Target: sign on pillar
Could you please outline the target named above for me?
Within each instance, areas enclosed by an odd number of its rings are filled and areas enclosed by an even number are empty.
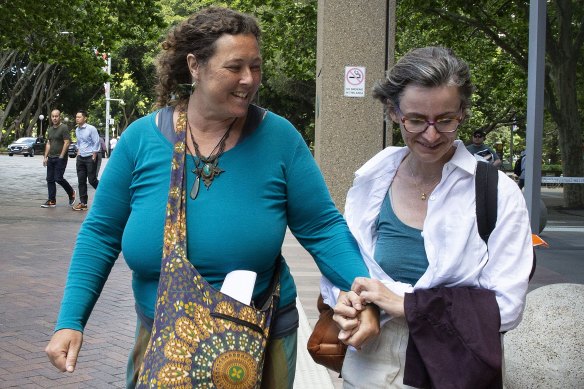
[[[351,66],[345,66],[344,89],[344,97],[365,97],[365,67]]]

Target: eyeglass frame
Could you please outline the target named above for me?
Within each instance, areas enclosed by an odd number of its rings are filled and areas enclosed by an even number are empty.
[[[433,126],[437,132],[442,133],[452,133],[456,132],[464,118],[462,111],[463,111],[463,104],[461,103],[459,110],[460,114],[458,117],[448,118],[458,121],[457,126],[451,131],[441,131],[436,127],[437,121],[442,118],[440,117],[433,121],[429,121],[426,117],[419,117],[426,122],[427,126],[421,131],[415,132],[408,130],[405,124],[405,120],[412,120],[405,116],[397,104],[395,106],[397,112],[396,113],[401,116],[400,120],[403,125],[405,131],[409,133],[415,134],[419,134],[423,133],[431,126]]]

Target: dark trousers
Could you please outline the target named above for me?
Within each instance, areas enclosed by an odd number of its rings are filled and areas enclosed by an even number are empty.
[[[78,178],[78,184],[80,203],[87,204],[88,199],[87,188],[87,181],[95,189],[97,189],[98,183],[96,172],[96,164],[91,155],[87,157],[77,156],[76,165],[77,174]]]
[[[66,169],[67,163],[67,157],[63,158],[55,157],[49,157],[47,161],[47,173],[46,178],[48,189],[48,200],[56,201],[56,182],[65,190],[69,197],[72,197],[74,191],[70,184],[64,178],[64,173]]]

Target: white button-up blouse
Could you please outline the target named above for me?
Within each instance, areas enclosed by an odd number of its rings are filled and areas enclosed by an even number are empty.
[[[499,171],[497,223],[486,245],[479,235],[476,219],[475,188],[475,174],[477,161],[466,149],[462,141],[456,140],[454,144],[456,150],[451,160],[444,165],[441,180],[428,199],[428,206],[422,234],[429,265],[426,271],[414,286],[395,281],[381,269],[374,259],[374,251],[377,237],[375,225],[379,214],[381,205],[400,163],[410,151],[407,147],[388,147],[376,155],[356,172],[353,184],[347,195],[345,216],[350,229],[357,241],[372,278],[378,278],[391,290],[400,295],[419,289],[424,289],[442,286],[446,287],[467,286],[487,289],[495,291],[501,318],[501,331],[507,331],[517,326],[521,320],[533,258],[530,224],[524,198],[517,185],[503,173]],[[339,291],[324,277],[321,282],[321,292],[326,303],[334,307]],[[382,312],[382,323],[391,318]]]

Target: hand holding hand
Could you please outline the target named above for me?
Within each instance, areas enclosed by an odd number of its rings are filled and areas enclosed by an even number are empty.
[[[75,370],[78,354],[83,341],[83,334],[79,331],[68,329],[63,329],[54,333],[49,343],[45,349],[46,354],[53,365],[62,372],[66,371],[71,373]]]
[[[354,280],[352,287],[352,290],[360,296],[363,301],[375,303],[380,308],[393,317],[405,317],[404,306],[404,298],[396,294],[390,290],[380,281],[375,279],[359,277]]]
[[[345,292],[341,291],[338,300],[337,298],[337,303],[333,309],[334,312],[333,319],[341,330],[339,334],[339,339],[344,342],[344,340],[349,338],[353,333],[357,331],[359,324],[358,316],[359,310],[363,308],[360,297],[355,292]]]
[[[374,304],[368,304],[358,315],[358,326],[347,339],[342,339],[341,336],[342,330],[339,334],[339,339],[348,345],[350,345],[358,349],[369,340],[377,336],[380,331],[379,310]]]

